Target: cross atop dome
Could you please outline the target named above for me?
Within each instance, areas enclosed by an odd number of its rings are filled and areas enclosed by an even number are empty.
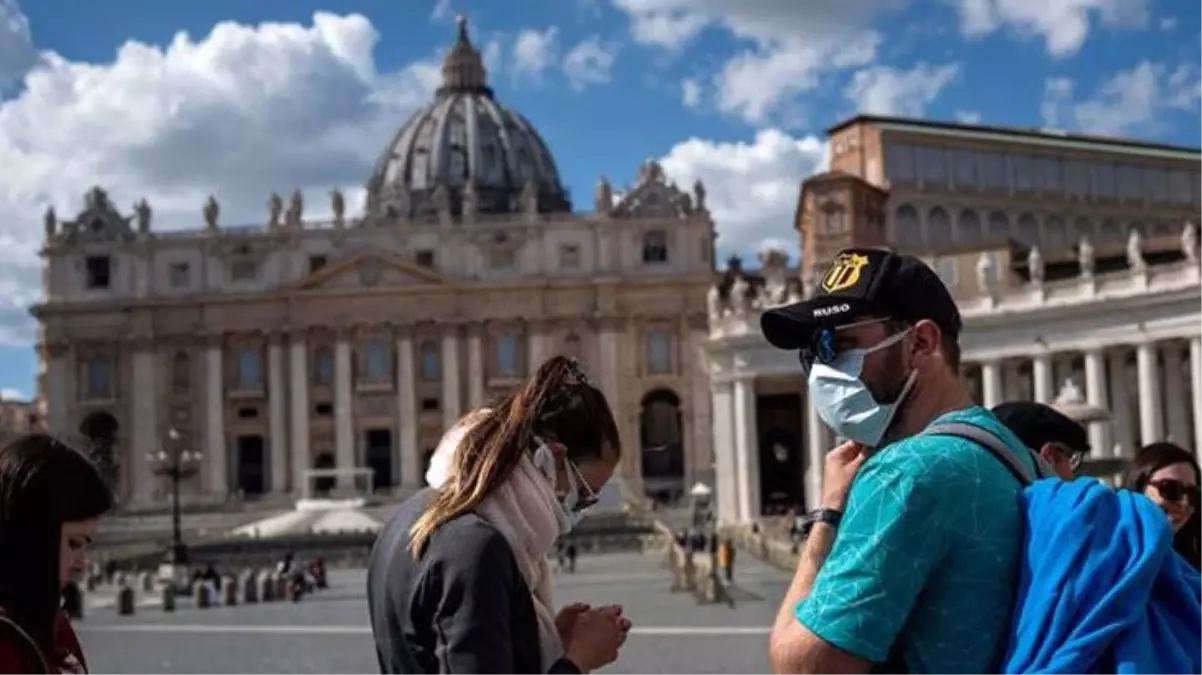
[[[468,20],[466,15],[462,13],[456,16],[457,32],[457,40],[447,53],[442,70],[442,84],[438,90],[439,95],[457,92],[479,93],[491,97],[492,92],[487,83],[487,73],[480,53],[472,44],[468,30]]]

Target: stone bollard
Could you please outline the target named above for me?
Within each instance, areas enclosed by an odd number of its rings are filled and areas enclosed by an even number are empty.
[[[259,601],[258,592],[258,587],[255,575],[253,571],[245,571],[241,578],[240,583],[242,587],[242,594],[243,602],[249,604],[257,603]]]
[[[265,571],[261,571],[257,578],[257,583],[259,592],[258,594],[260,601],[265,603],[274,601],[276,587],[271,572]]]
[[[238,603],[238,584],[236,579],[230,576],[225,576],[222,580],[221,588],[222,604],[226,606],[236,606]]]
[[[136,599],[134,588],[126,584],[122,584],[118,589],[116,605],[119,615],[124,616],[132,615],[135,613]]]
[[[175,589],[171,581],[167,581],[160,586],[160,598],[162,611],[166,613],[174,612],[176,607],[176,596]]]
[[[148,571],[142,571],[138,576],[140,590],[143,592],[149,593],[154,591],[154,576]]]
[[[207,609],[210,604],[210,590],[208,584],[202,580],[197,580],[193,585],[193,596],[195,607],[199,609]]]

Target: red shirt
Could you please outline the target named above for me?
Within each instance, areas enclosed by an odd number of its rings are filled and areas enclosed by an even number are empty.
[[[0,673],[24,674],[29,673],[88,673],[81,646],[66,613],[60,612],[57,619],[56,632],[56,653],[53,659],[48,659],[26,634],[14,628],[15,624],[5,623],[0,631]]]

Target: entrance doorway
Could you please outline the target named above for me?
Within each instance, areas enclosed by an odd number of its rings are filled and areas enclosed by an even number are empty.
[[[364,433],[364,441],[366,460],[366,465],[374,472],[373,485],[375,489],[390,489],[396,486],[395,477],[393,471],[393,435],[391,429],[367,429]]]
[[[758,440],[760,487],[763,513],[769,515],[784,514],[791,510],[804,508],[803,490],[804,480],[801,439],[801,396],[795,392],[786,394],[762,395],[758,398],[757,413],[757,425],[762,431]]]
[[[684,455],[681,405],[679,397],[672,391],[665,389],[657,389],[648,393],[641,401],[640,425],[641,447],[641,469],[645,492],[650,498],[663,503],[675,502],[684,495]]]
[[[244,497],[254,497],[261,496],[267,491],[265,445],[263,437],[258,435],[239,436],[236,441],[237,466],[236,481],[237,488]]]
[[[80,433],[86,437],[91,447],[91,457],[110,488],[115,493],[120,493],[119,468],[115,454],[115,449],[119,427],[117,420],[109,412],[97,411],[86,416],[80,424]]]
[[[318,497],[326,497],[335,488],[336,480],[333,476],[322,476],[313,479],[313,487],[314,491]],[[334,469],[336,464],[334,455],[329,452],[321,452],[314,458],[313,469]]]

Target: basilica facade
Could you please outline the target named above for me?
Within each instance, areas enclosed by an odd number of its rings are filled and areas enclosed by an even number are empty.
[[[624,440],[622,474],[628,487],[649,495],[671,497],[711,470],[710,393],[697,348],[707,336],[705,298],[713,276],[714,228],[701,184],[678,189],[654,161],[640,166],[635,183],[618,190],[601,178],[589,212],[574,210],[549,148],[528,120],[499,101],[489,86],[481,57],[461,23],[434,100],[398,128],[368,179],[365,212],[349,214],[342,194],[333,192],[329,219],[307,218],[302,195],[271,195],[259,224],[226,225],[218,195],[198,207],[194,229],[159,231],[146,199],[124,214],[99,186],[66,219],[49,210],[45,217],[43,300],[32,310],[39,324],[39,402],[51,432],[82,436],[109,459],[122,501],[132,507],[156,504],[166,493],[161,464],[182,447],[197,466],[182,488],[187,501],[291,497],[313,490],[357,489],[350,470],[370,470],[374,490],[401,497],[422,487],[425,463],[443,431],[466,411],[512,389],[545,359],[558,353],[578,358],[614,408]],[[311,469],[348,470],[314,481]]]

